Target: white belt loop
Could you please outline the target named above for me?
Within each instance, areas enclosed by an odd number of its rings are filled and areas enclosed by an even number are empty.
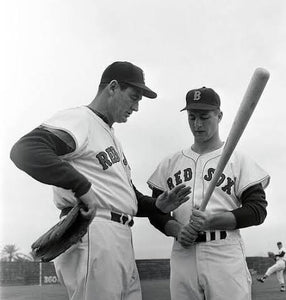
[[[211,240],[210,236],[211,238],[210,231],[206,231],[206,242],[208,242]]]
[[[120,219],[120,223],[123,224],[124,223],[123,220],[123,214],[121,214]]]
[[[133,219],[132,216],[128,215],[127,214],[128,219],[127,223],[129,224]]]

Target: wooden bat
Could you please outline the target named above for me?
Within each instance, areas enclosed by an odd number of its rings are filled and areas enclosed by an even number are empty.
[[[227,163],[233,152],[257,104],[269,78],[270,74],[266,69],[261,68],[257,68],[254,73],[250,81],[244,96],[237,113],[226,141],[220,158],[212,179],[208,187],[204,198],[200,207],[200,211],[204,211],[208,203],[212,193]]]

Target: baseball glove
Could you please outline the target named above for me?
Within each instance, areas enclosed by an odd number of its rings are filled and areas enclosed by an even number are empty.
[[[274,253],[270,251],[267,252],[269,253],[267,253],[269,258],[271,258],[275,260],[276,258]]]
[[[35,257],[39,259],[44,262],[50,261],[58,256],[64,252],[74,244],[80,241],[82,237],[86,234],[88,227],[92,219],[87,219],[83,217],[80,211],[81,208],[84,208],[84,204],[80,202],[75,205],[62,220],[61,220],[51,228],[34,242],[31,247]]]

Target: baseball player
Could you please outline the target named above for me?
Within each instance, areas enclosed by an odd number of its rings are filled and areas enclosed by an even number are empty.
[[[240,228],[261,224],[264,220],[267,214],[264,188],[268,185],[269,175],[253,161],[245,155],[235,151],[226,166],[218,182],[205,211],[198,210],[216,168],[224,144],[219,135],[219,124],[222,118],[223,114],[220,108],[220,97],[212,88],[202,88],[190,90],[186,96],[186,106],[183,110],[187,111],[189,125],[195,141],[191,146],[163,159],[149,179],[147,184],[153,189],[153,196],[157,196],[166,191],[170,191],[180,184],[184,183],[192,188],[191,199],[173,211],[171,215],[162,216],[159,220],[154,217],[150,217],[150,222],[157,228],[168,236],[175,237],[171,255],[171,298],[183,300],[195,299],[200,300],[236,300],[251,299],[251,278],[246,262],[243,242],[240,235]]]
[[[261,278],[257,278],[258,281],[263,283],[270,275],[276,272],[276,274],[278,281],[280,285],[280,290],[281,292],[285,292],[285,286],[284,275],[283,273],[285,269],[286,257],[286,251],[282,244],[282,242],[277,242],[278,252],[279,253],[274,255],[274,259],[276,260],[276,263],[272,266],[268,268],[266,272]]]
[[[153,214],[162,215],[172,210],[189,199],[190,188],[183,184],[155,199],[141,194],[132,183],[131,178],[130,168],[120,143],[116,137],[112,126],[115,122],[119,123],[126,122],[130,115],[139,108],[139,102],[143,96],[150,98],[156,98],[157,94],[146,86],[142,69],[128,62],[115,62],[106,68],[102,75],[97,95],[89,105],[65,110],[57,113],[38,127],[23,137],[13,146],[10,156],[14,163],[21,169],[39,181],[53,186],[54,194],[54,201],[63,216],[77,203],[78,199],[85,204],[87,210],[81,209],[82,215],[87,218],[93,218],[87,233],[80,242],[70,248],[55,260],[55,266],[59,280],[66,288],[70,300],[141,300],[141,294],[140,283],[134,257],[131,232],[134,216],[145,217]]]

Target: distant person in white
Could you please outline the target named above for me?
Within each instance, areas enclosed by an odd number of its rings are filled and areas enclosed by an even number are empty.
[[[285,268],[286,254],[285,256],[286,251],[282,244],[282,242],[277,242],[277,246],[279,250],[278,249],[278,254],[275,254],[275,257],[276,263],[267,269],[266,273],[263,276],[263,277],[257,279],[258,281],[263,283],[269,276],[275,272],[276,272],[277,278],[279,282],[280,286],[280,290],[281,292],[285,292],[285,284],[284,277],[283,273]]]

